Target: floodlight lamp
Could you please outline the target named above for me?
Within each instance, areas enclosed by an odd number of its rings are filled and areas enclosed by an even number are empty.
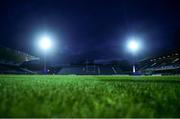
[[[138,49],[138,43],[135,41],[130,41],[128,46],[130,50],[135,51]]]
[[[40,42],[39,43],[40,47],[44,50],[46,50],[50,48],[51,48],[52,43],[51,45],[51,40],[48,36],[44,36],[40,38]]]
[[[129,50],[134,53],[138,51],[140,47],[140,46],[139,42],[133,39],[129,41],[127,45]]]

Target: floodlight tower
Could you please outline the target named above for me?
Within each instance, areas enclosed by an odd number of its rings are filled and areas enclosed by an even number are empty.
[[[47,52],[51,47],[52,46],[51,39],[49,36],[45,35],[45,36],[40,37],[39,41],[39,45],[42,50],[43,50],[44,56],[44,74],[48,73],[47,72],[47,70],[46,66],[47,68],[46,63],[46,58]]]
[[[135,58],[137,54],[137,52],[140,48],[139,40],[138,42],[137,39],[133,38],[131,38],[128,43],[127,46],[130,52],[132,53],[133,57],[133,65],[132,70],[134,75],[136,71],[135,61]]]

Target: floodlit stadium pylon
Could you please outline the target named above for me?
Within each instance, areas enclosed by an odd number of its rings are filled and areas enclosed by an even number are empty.
[[[133,56],[133,65],[132,70],[134,75],[136,72],[135,59],[135,54],[136,56],[139,49],[140,49],[140,45],[139,41],[135,38],[134,37],[130,39],[127,44],[127,47],[132,54]]]
[[[44,74],[48,73],[47,72],[47,69],[46,66],[47,68],[46,63],[46,58],[47,50],[49,50],[52,46],[51,38],[49,36],[45,35],[41,37],[39,41],[39,45],[42,50],[43,50],[44,54]]]

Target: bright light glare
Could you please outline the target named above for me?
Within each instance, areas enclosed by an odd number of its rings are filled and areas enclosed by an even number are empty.
[[[51,40],[48,36],[44,36],[40,38],[39,44],[41,48],[45,50],[50,49],[52,44],[51,45]]]
[[[140,43],[134,39],[132,39],[128,42],[127,46],[130,51],[134,53],[138,51],[140,48]]]
[[[138,48],[138,43],[135,41],[130,41],[128,45],[129,49],[133,50],[131,51],[136,51]]]

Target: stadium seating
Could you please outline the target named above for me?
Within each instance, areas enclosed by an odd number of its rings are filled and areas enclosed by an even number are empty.
[[[0,64],[0,74],[33,74],[35,73],[31,71],[20,67],[18,66],[6,64]]]
[[[156,73],[160,73],[164,74],[163,73],[167,74],[167,72],[180,73],[180,72],[178,72],[180,68],[180,54],[178,50],[177,52],[169,53],[165,55],[162,55],[158,57],[155,57],[140,61],[137,65],[138,65],[138,70],[145,73],[147,72]]]
[[[132,71],[132,65],[128,62],[125,60],[92,60],[90,61],[83,61],[78,63],[74,63],[66,65],[56,66],[49,66],[47,67],[49,75],[50,74],[74,75],[113,75],[130,74]],[[5,48],[0,47],[0,73],[3,74],[37,74],[35,73],[42,74],[43,72],[43,62],[39,60],[35,57],[22,52]],[[170,53],[156,57],[148,58],[140,61],[136,63],[137,73],[144,74],[180,74],[180,52],[178,51],[176,52]]]
[[[20,64],[25,61],[35,60],[39,60],[39,58],[33,56],[26,53],[20,51],[14,50],[4,47],[0,46],[0,62],[2,62],[12,64],[18,64],[16,65]]]
[[[59,74],[83,74],[83,67],[65,67],[61,69],[58,73]]]
[[[109,65],[92,64],[94,65],[88,65],[72,66],[67,66],[59,68],[59,70],[57,74],[69,74],[84,75],[111,75],[126,74],[130,72],[128,71],[126,71],[126,72],[121,69],[121,67],[108,64]]]
[[[24,61],[25,62],[33,60],[37,60],[40,58],[35,57],[23,52],[15,50],[0,46],[0,73],[3,74],[31,74],[35,73],[25,68],[21,67],[21,65]]]
[[[110,75],[117,74],[116,71],[113,71],[113,68],[109,66],[100,66],[100,74],[105,75]]]

